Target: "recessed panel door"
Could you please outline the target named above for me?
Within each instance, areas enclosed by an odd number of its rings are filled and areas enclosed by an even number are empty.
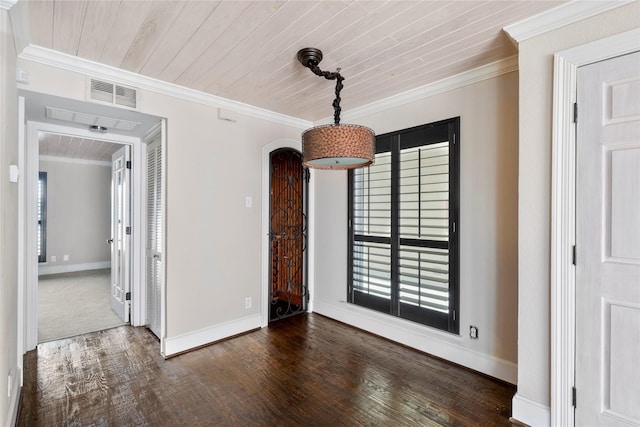
[[[577,173],[576,262],[576,367],[575,379],[576,395],[575,426],[640,426],[640,270],[640,52],[620,57],[582,67],[578,71]]]

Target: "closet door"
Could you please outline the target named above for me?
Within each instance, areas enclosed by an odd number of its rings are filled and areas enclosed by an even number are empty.
[[[162,268],[163,256],[162,251],[163,243],[162,180],[162,153],[161,140],[159,136],[147,145],[147,201],[146,220],[147,224],[146,241],[146,276],[147,298],[147,320],[149,329],[157,336],[161,337],[161,308]]]

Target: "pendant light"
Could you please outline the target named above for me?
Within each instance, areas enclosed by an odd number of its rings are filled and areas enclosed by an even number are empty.
[[[344,77],[340,75],[340,68],[335,72],[322,71],[318,65],[322,59],[322,52],[315,48],[303,48],[297,54],[298,61],[304,66],[308,68],[315,74],[328,80],[336,80],[336,86],[335,91],[336,97],[333,103],[334,111],[334,124],[324,125],[311,128],[302,133],[303,164],[308,167],[322,169],[350,169],[364,167],[373,163],[375,151],[375,134],[370,128],[362,126],[349,124],[340,124],[340,91],[342,90]]]

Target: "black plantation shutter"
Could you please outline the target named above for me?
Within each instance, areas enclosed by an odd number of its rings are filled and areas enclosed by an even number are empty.
[[[457,147],[454,143],[459,126],[459,118],[445,121],[378,137],[377,142],[378,149],[373,166],[353,171],[350,179],[351,223],[350,243],[351,249],[349,300],[353,303],[452,332],[458,332],[456,314],[458,302],[457,289],[457,229],[454,233],[458,190]]]

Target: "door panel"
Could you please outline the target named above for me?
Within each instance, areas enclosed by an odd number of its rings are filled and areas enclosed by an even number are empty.
[[[130,203],[131,186],[130,171],[127,167],[127,162],[130,162],[130,146],[126,146],[113,154],[112,158],[111,233],[111,307],[118,316],[125,322],[129,322],[130,302],[126,297],[130,290],[131,237],[127,230],[131,225]]]
[[[292,149],[282,149],[271,152],[270,241],[270,297],[269,320],[273,321],[306,311],[308,301],[306,248],[307,240],[306,192],[307,184],[307,170],[303,168],[300,153]]]
[[[640,356],[640,52],[579,68],[578,75],[577,171],[576,266],[576,370],[575,383],[577,394],[575,425],[604,426],[640,426],[640,371],[637,367]]]

